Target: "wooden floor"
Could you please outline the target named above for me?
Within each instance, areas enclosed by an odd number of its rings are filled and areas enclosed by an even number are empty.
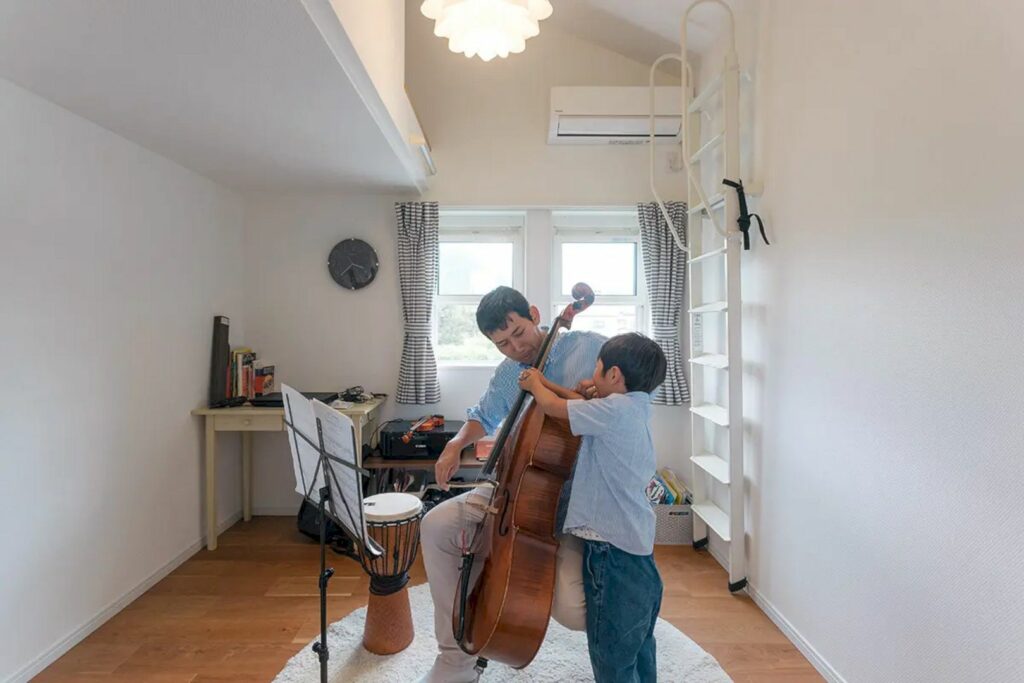
[[[237,681],[271,681],[288,659],[318,634],[318,547],[295,531],[294,518],[264,517],[236,525],[221,536],[217,551],[202,550],[57,661],[34,680],[45,681],[191,683]],[[685,547],[658,547],[656,558],[665,586],[661,616],[682,630],[715,657],[736,682],[822,681],[805,659],[748,597],[731,596],[726,589],[726,574],[711,556]],[[368,580],[354,561],[334,556],[329,561],[337,571],[331,582],[330,619],[334,621],[367,602]],[[411,578],[415,585],[425,580],[422,564],[417,562]]]

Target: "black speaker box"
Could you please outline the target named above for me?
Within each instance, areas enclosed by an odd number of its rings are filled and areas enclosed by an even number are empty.
[[[463,421],[446,420],[444,426],[430,431],[420,432],[414,432],[409,443],[403,443],[402,438],[412,426],[413,421],[402,420],[387,424],[381,429],[380,440],[382,458],[391,459],[437,458],[447,444],[456,434],[463,425]]]

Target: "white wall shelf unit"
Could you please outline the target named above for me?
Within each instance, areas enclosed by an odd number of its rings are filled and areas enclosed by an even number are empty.
[[[746,586],[744,501],[740,258],[742,246],[737,225],[739,206],[737,195],[721,183],[723,178],[740,179],[739,89],[741,76],[735,46],[735,29],[730,8],[721,0],[696,0],[685,13],[681,28],[681,55],[687,55],[687,19],[694,6],[711,3],[728,11],[729,44],[721,69],[698,95],[695,90],[694,70],[685,66],[682,109],[687,113],[683,157],[690,160],[687,176],[689,267],[687,271],[689,299],[691,390],[695,404],[691,407],[691,485],[693,489],[694,547],[707,547],[711,532],[728,545],[727,562],[729,589],[735,593]]]

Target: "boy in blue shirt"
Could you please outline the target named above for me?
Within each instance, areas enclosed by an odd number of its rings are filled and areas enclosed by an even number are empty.
[[[532,367],[521,372],[519,386],[532,394],[539,409],[550,416],[568,420],[572,433],[582,437],[563,531],[584,539],[583,576],[586,605],[586,629],[591,663],[597,683],[656,682],[656,650],[653,632],[661,602],[662,583],[653,558],[655,514],[644,492],[655,472],[656,462],[649,428],[650,394],[665,379],[666,356],[655,342],[634,332],[613,337],[602,345],[592,379],[581,382],[574,392],[553,383]]]

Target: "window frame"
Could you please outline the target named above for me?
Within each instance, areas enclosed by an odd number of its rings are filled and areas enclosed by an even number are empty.
[[[552,228],[551,281],[550,285],[552,317],[559,315],[572,300],[571,296],[561,293],[562,275],[562,246],[567,243],[631,243],[635,244],[634,253],[635,293],[631,295],[600,295],[595,304],[633,306],[636,310],[638,332],[649,336],[650,326],[650,306],[643,264],[642,249],[638,218],[635,211],[615,210],[552,211]]]
[[[440,210],[439,215],[439,238],[438,275],[434,290],[434,302],[431,319],[431,339],[435,350],[438,346],[438,327],[441,307],[446,304],[463,305],[478,305],[483,295],[444,295],[440,293],[440,243],[451,242],[474,243],[511,243],[513,247],[512,287],[522,292],[525,288],[525,249],[526,215],[525,211],[488,211]],[[484,360],[443,360],[437,358],[438,368],[481,367],[496,367],[502,359]]]

